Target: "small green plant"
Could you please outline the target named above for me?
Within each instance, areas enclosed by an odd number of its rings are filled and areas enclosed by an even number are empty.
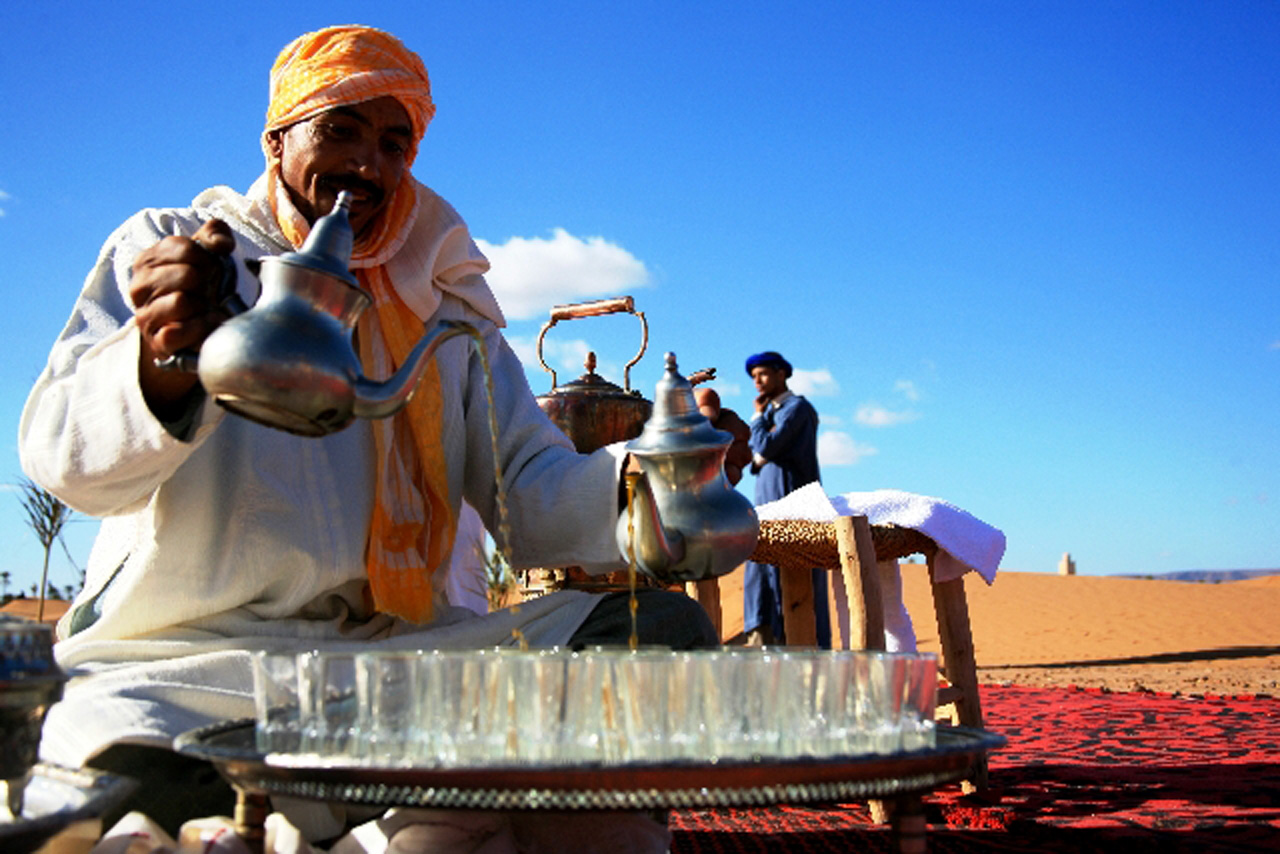
[[[36,620],[43,620],[49,564],[52,547],[55,542],[62,543],[65,552],[66,547],[61,538],[62,532],[72,513],[71,509],[60,500],[28,478],[24,478],[20,484],[22,492],[20,500],[26,514],[28,524],[39,539],[44,551],[42,574],[39,590],[39,601]]]

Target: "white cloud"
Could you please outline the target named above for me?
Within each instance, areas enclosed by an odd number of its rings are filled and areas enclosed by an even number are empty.
[[[909,380],[900,380],[895,383],[894,389],[908,400],[913,402],[919,400],[920,394],[918,389],[913,381]]]
[[[859,407],[855,415],[855,420],[861,425],[878,428],[894,426],[898,424],[910,422],[919,418],[919,414],[909,410],[901,411],[894,411],[874,403],[868,403]]]
[[[536,339],[522,336],[507,335],[504,336],[518,358],[525,367],[540,367],[536,354]]]
[[[716,390],[722,399],[738,397],[744,393],[744,389],[741,384],[733,382],[727,382],[717,378],[707,382],[705,385]],[[749,413],[745,415],[739,413],[744,418],[748,417]],[[752,394],[754,397],[754,389],[752,389]]]
[[[0,203],[4,202],[11,198],[11,195],[3,190],[0,190]],[[4,208],[0,206],[0,217],[5,216],[6,212]]]
[[[796,393],[806,397],[817,396],[836,396],[839,392],[839,384],[827,368],[813,370],[793,369],[793,374],[787,381],[788,388]]]
[[[820,466],[835,466],[856,464],[864,457],[878,454],[878,449],[855,440],[849,434],[838,431],[821,431],[818,437],[818,454]]]
[[[543,357],[549,366],[558,372],[572,371],[575,377],[584,372],[584,360],[591,347],[585,339],[567,339],[548,336],[543,341]],[[523,364],[528,368],[543,371],[537,355],[537,337],[508,336],[507,340]],[[601,372],[597,366],[597,373]]]
[[[549,367],[556,372],[556,385],[562,385],[577,379],[586,372],[585,364],[586,356],[591,349],[589,342],[584,339],[557,339],[549,336],[543,339],[543,358]],[[551,374],[547,373],[537,358],[537,337],[507,336],[507,341],[528,372],[531,385],[537,394],[542,394],[536,376],[545,377],[547,391],[551,388]],[[623,364],[600,360],[595,369],[596,374],[611,382],[622,386]]]
[[[844,422],[844,418],[839,415],[823,412],[819,414],[819,422],[825,427],[833,427],[842,426]]]
[[[601,237],[579,238],[557,227],[550,238],[513,237],[501,245],[477,239],[477,244],[493,265],[486,278],[493,289],[505,314],[513,320],[528,319],[546,315],[553,305],[583,301],[596,298],[621,295],[650,284],[650,274],[645,265],[624,248]]]

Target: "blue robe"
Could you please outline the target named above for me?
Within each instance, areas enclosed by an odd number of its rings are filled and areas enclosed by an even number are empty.
[[[779,405],[770,404],[751,424],[750,448],[754,454],[767,460],[756,472],[755,499],[757,505],[780,499],[796,489],[820,479],[817,451],[818,414],[804,397],[790,393]],[[778,643],[785,642],[782,617],[780,584],[777,567],[748,561],[744,577],[744,632],[749,632],[763,625],[770,625]],[[830,647],[830,630],[827,598],[827,570],[814,568],[813,576],[818,643],[824,648]]]

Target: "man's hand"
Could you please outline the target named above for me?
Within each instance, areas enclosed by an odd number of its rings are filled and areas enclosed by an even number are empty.
[[[141,338],[139,379],[144,397],[154,414],[163,419],[173,415],[183,399],[199,381],[195,374],[158,368],[155,363],[182,350],[197,350],[210,333],[228,317],[227,312],[218,306],[219,290],[223,267],[216,255],[230,255],[235,245],[232,231],[224,222],[215,219],[204,223],[192,238],[169,236],[140,254],[133,263],[129,292]]]
[[[724,468],[727,478],[731,484],[736,484],[741,480],[743,469],[751,462],[752,454],[749,446],[750,428],[733,410],[721,408],[718,392],[710,388],[696,388],[694,394],[700,412],[709,419],[715,428],[729,432],[734,438],[726,454]]]
[[[757,414],[762,413],[772,399],[771,395],[762,393],[757,396],[754,401],[754,410]]]

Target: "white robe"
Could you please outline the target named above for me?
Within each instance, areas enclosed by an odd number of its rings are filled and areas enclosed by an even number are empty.
[[[248,649],[312,648],[352,640],[402,647],[478,647],[509,641],[515,625],[537,646],[564,643],[588,615],[596,599],[580,592],[561,593],[482,618],[448,605],[442,592],[435,620],[424,628],[368,611],[364,603],[364,550],[373,501],[374,453],[371,425],[362,421],[325,438],[303,438],[255,424],[204,401],[188,441],[173,437],[144,404],[137,379],[140,340],[127,294],[130,265],[138,253],[170,234],[192,235],[211,215],[229,221],[236,233],[240,294],[252,305],[258,285],[242,262],[291,249],[274,224],[259,181],[246,197],[223,187],[204,192],[188,209],[149,209],[132,217],[109,238],[24,409],[20,430],[20,456],[27,474],[79,512],[105,518],[89,560],[85,588],[59,626],[58,660],[73,678],[48,717],[40,752],[48,760],[75,767],[116,741],[165,745],[188,728],[253,714]],[[398,293],[430,326],[439,318],[467,319],[482,331],[493,367],[501,462],[518,566],[581,565],[604,572],[622,566],[613,534],[620,455],[614,448],[583,457],[539,410],[517,359],[498,330],[503,319],[481,275],[488,267],[455,211],[425,186],[418,185],[420,208],[415,227],[388,267]],[[491,530],[495,530],[494,476],[483,375],[469,338],[458,335],[437,350],[444,402],[443,448],[448,465],[449,498],[455,509],[465,497]]]

